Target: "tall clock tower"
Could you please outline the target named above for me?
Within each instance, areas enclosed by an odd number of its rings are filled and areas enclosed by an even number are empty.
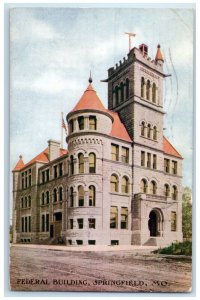
[[[157,52],[153,61],[148,55],[148,45],[142,44],[137,48],[131,49],[126,60],[125,58],[113,67],[108,70],[108,79],[104,80],[108,83],[108,109],[116,111],[119,115],[121,120],[125,125],[128,132],[134,143],[152,146],[154,148],[161,150],[163,143],[162,139],[163,135],[163,80],[166,76],[163,71],[163,65],[164,61],[160,49],[160,45],[157,46]]]

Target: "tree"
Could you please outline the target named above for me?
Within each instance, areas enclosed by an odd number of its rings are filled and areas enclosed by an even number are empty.
[[[192,193],[190,188],[189,187],[185,187],[184,189],[182,201],[182,222],[183,238],[190,240],[192,237]]]

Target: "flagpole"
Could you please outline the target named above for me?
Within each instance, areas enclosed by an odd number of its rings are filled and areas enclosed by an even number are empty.
[[[63,128],[62,124],[63,120],[63,112],[61,112],[61,147],[63,150]]]

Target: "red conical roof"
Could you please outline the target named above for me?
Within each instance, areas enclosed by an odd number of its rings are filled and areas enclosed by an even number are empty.
[[[19,159],[19,160],[16,165],[14,169],[12,170],[14,171],[18,171],[24,167],[24,163],[22,159],[22,157],[20,154]]]
[[[97,95],[95,90],[94,90],[92,85],[90,83],[82,96],[79,101],[76,105],[71,112],[75,112],[76,111],[88,109],[91,110],[98,110],[106,112],[107,111],[103,105],[101,101]]]
[[[155,61],[161,60],[160,61],[164,62],[164,60],[160,49],[160,45],[158,43],[156,57],[155,56]]]

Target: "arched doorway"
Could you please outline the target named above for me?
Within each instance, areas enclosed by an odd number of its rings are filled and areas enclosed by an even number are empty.
[[[148,226],[150,232],[150,236],[153,237],[155,237],[162,236],[163,226],[163,216],[161,211],[157,209],[153,209],[150,213],[149,215]]]

